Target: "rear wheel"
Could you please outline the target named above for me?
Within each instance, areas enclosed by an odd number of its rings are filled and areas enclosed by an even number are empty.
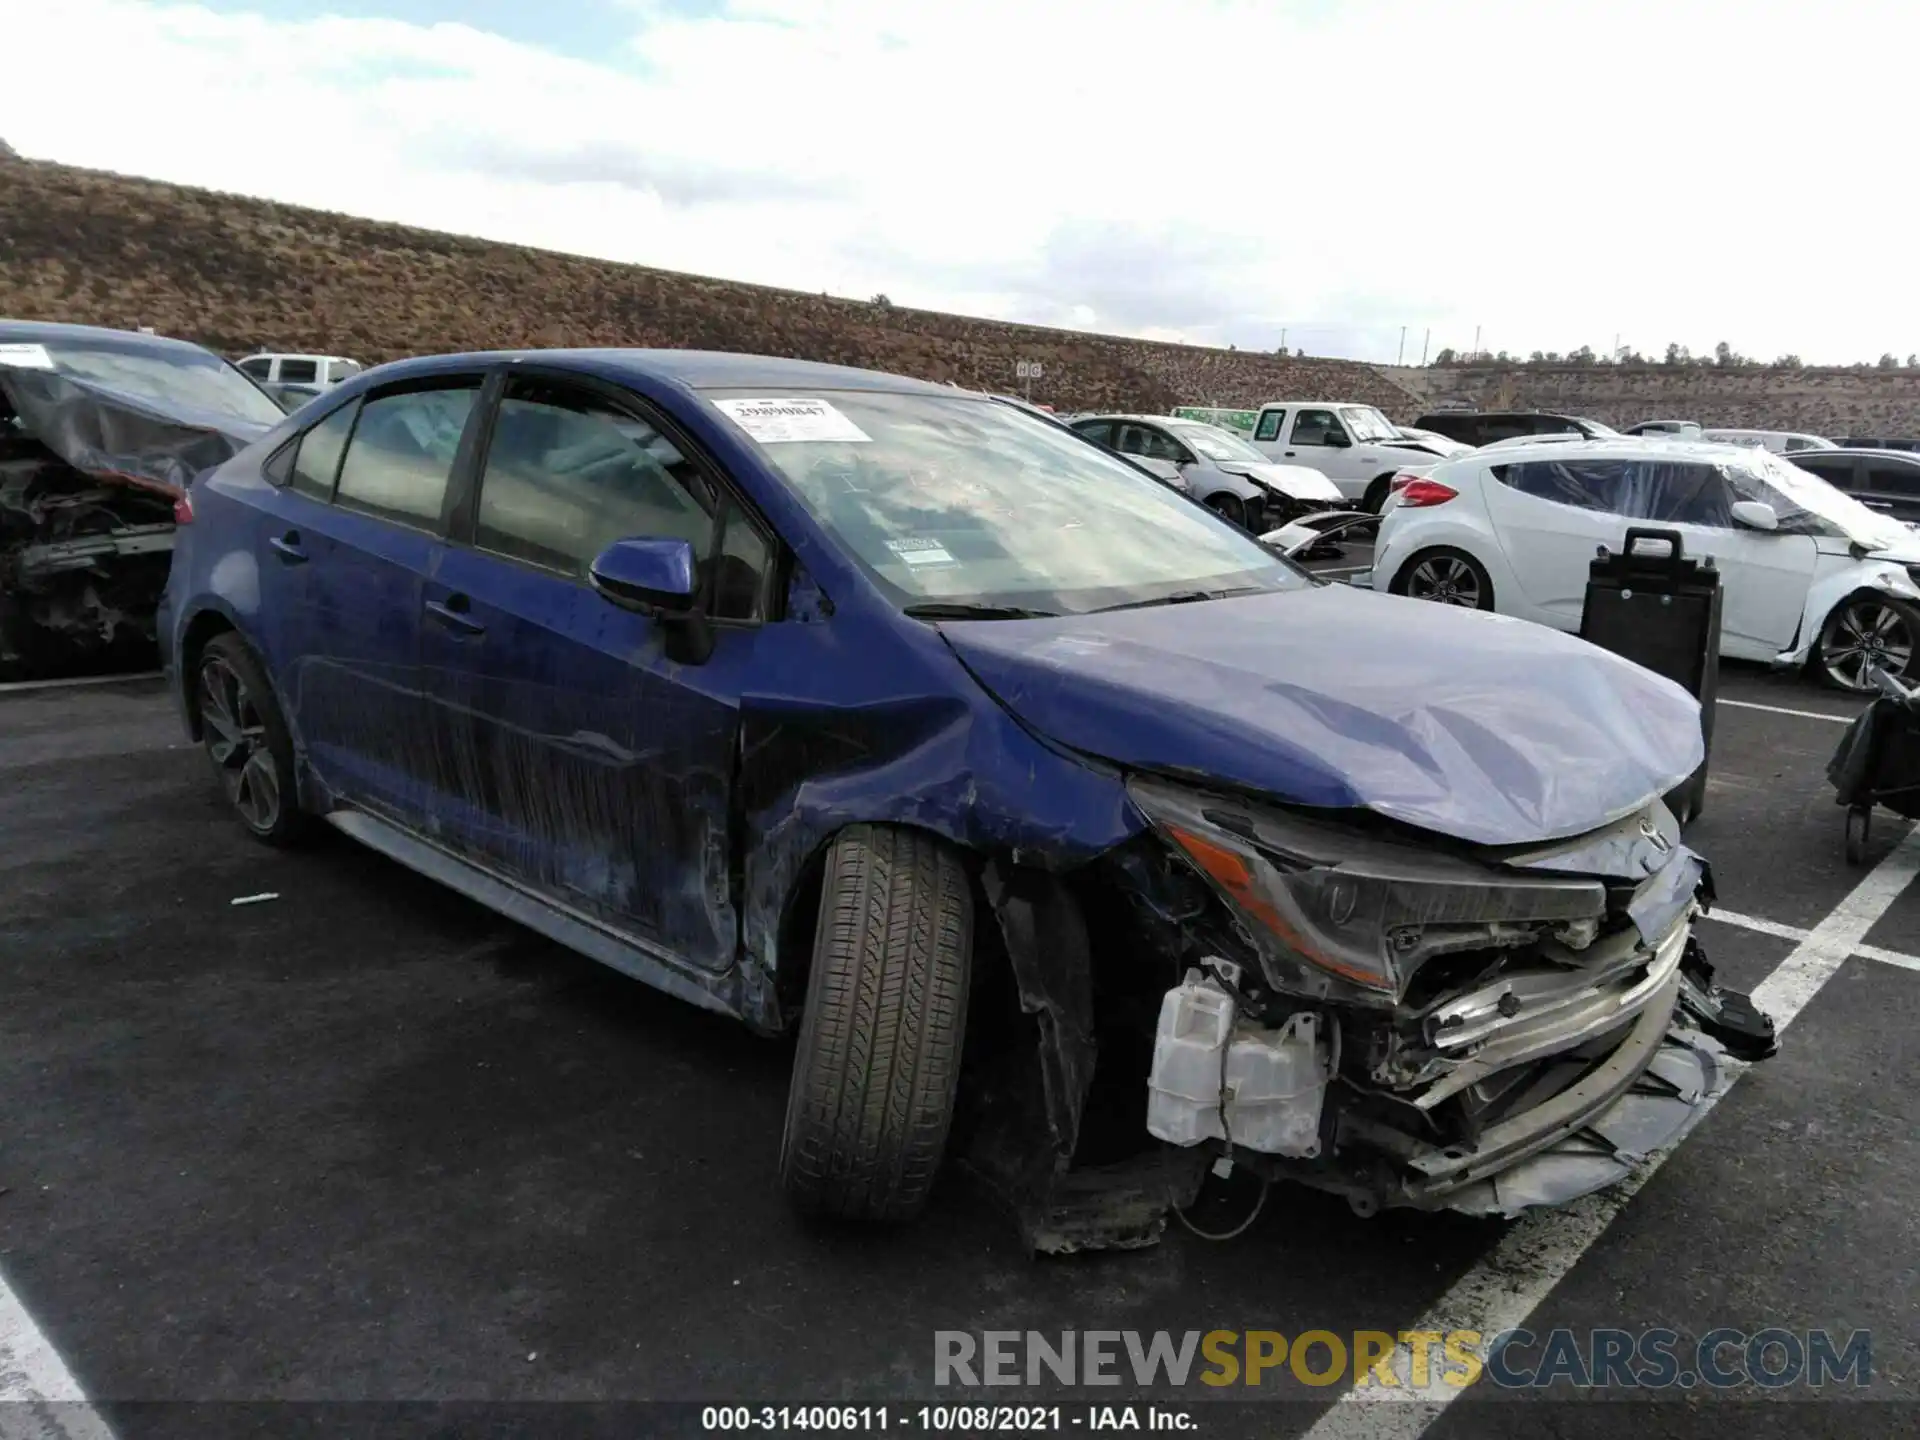
[[[1393,476],[1389,474],[1377,477],[1369,486],[1362,500],[1362,508],[1376,514],[1380,513],[1390,492]]]
[[[200,654],[196,668],[194,700],[203,745],[230,804],[251,833],[270,844],[287,844],[301,836],[307,817],[299,810],[293,745],[262,666],[238,635],[228,632],[210,640]]]
[[[1435,548],[1414,553],[1389,584],[1391,593],[1469,609],[1490,610],[1494,608],[1493,588],[1487,572],[1477,560],[1461,551],[1448,548]]]
[[[1870,671],[1877,668],[1896,678],[1905,678],[1914,662],[1916,642],[1920,642],[1920,611],[1902,601],[1875,594],[1856,594],[1837,606],[1823,626],[1814,656],[1815,672],[1830,685],[1856,693],[1872,690]]]
[[[782,1183],[793,1206],[811,1216],[882,1221],[909,1219],[926,1201],[951,1127],[964,1036],[972,957],[972,897],[967,873],[951,848],[921,831],[864,825],[851,827],[835,839],[826,864],[808,988],[789,1096],[780,1166]]]

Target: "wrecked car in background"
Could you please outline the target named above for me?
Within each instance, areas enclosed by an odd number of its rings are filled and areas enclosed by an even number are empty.
[[[1698,710],[1677,685],[1547,628],[1320,584],[1228,523],[1055,424],[978,395],[866,371],[735,355],[578,350],[399,361],[354,378],[191,487],[163,613],[165,644],[185,721],[248,829],[287,842],[315,818],[623,972],[770,1034],[798,1033],[778,1170],[797,1208],[869,1222],[913,1216],[948,1157],[1009,1201],[1031,1246],[1050,1251],[1151,1242],[1219,1158],[1344,1194],[1360,1211],[1403,1205],[1502,1214],[1583,1194],[1677,1133],[1710,1092],[1722,1044],[1766,1054],[1772,1030],[1741,997],[1719,990],[1691,929],[1711,883],[1658,798],[1700,763]]]
[[[198,346],[149,335],[88,327],[0,320],[0,678],[21,678],[119,659],[142,660],[152,656],[155,605],[165,583],[174,530],[174,503],[197,471],[222,462],[283,417],[279,407],[227,362]]]

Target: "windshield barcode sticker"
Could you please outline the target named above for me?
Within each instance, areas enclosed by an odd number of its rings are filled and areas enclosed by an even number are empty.
[[[953,557],[938,540],[910,538],[888,541],[887,546],[897,557],[909,566],[916,566],[953,563]]]
[[[0,366],[45,370],[54,370],[54,364],[45,346],[38,343],[15,342],[11,343],[0,343]]]
[[[757,442],[764,444],[799,442],[870,442],[870,438],[854,422],[822,398],[784,398],[724,399],[712,402]]]

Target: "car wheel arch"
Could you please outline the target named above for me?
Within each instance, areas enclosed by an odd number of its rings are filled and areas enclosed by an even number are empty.
[[[182,632],[179,647],[179,681],[185,700],[187,726],[192,739],[197,742],[202,738],[197,688],[192,679],[198,672],[200,660],[208,644],[219,634],[240,632],[231,618],[218,609],[206,608],[195,613]]]
[[[1905,673],[1911,677],[1920,665],[1920,602],[1890,592],[1871,583],[1859,583],[1848,588],[1820,610],[1817,621],[1803,632],[1809,637],[1805,664],[1812,672],[1824,675],[1826,641],[1829,628],[1845,608],[1863,600],[1887,606],[1904,613],[1913,634],[1914,651]]]

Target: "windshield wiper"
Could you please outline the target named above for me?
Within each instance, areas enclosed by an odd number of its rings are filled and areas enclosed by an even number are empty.
[[[1268,593],[1266,586],[1243,586],[1214,590],[1199,590],[1178,592],[1167,596],[1109,606],[1089,613],[1101,613],[1138,608],[1203,602],[1259,593]]]
[[[1008,619],[1058,618],[1058,612],[1006,605],[958,602],[925,602],[905,607],[903,613],[914,618],[934,620],[983,620]]]

